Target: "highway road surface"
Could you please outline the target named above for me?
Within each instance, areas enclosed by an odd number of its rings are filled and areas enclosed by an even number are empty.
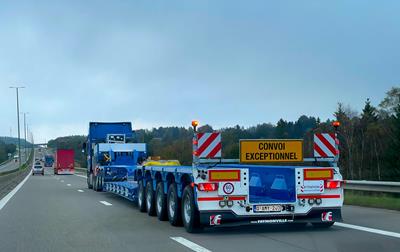
[[[14,161],[14,159],[11,159],[11,160],[1,165],[0,166],[0,172],[3,172],[13,170],[17,168],[19,163]],[[21,160],[23,164],[26,161],[25,156],[25,151],[23,150],[21,150]],[[28,149],[27,152],[27,156],[29,156],[29,153],[30,149]]]
[[[24,183],[17,192],[14,191],[0,201],[0,251],[159,251],[271,251],[275,252],[282,251],[400,251],[400,212],[394,211],[348,206],[344,207],[344,224],[338,224],[327,230],[314,229],[310,226],[299,228],[283,225],[210,229],[198,234],[187,234],[182,227],[173,227],[167,222],[161,222],[155,217],[139,212],[135,204],[111,194],[95,192],[86,188],[86,180],[84,174],[57,176],[53,176],[49,168],[44,176],[28,176]],[[10,200],[5,203],[5,198]]]

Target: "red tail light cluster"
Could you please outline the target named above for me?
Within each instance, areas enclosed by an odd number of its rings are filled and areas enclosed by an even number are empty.
[[[340,188],[343,182],[339,180],[327,180],[324,185],[326,189],[333,189]]]
[[[199,191],[217,191],[218,189],[218,183],[199,183],[198,185],[197,183],[197,187]]]

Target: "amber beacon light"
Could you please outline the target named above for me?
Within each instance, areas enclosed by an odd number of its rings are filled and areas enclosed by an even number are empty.
[[[334,121],[332,124],[333,128],[334,126],[336,130],[340,125],[340,122],[338,121]]]
[[[194,129],[195,132],[196,130],[196,129],[199,124],[200,123],[196,120],[193,120],[192,123],[191,123]]]

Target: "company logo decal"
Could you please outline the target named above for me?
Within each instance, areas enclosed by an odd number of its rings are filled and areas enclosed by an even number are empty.
[[[324,222],[331,222],[333,220],[332,216],[333,216],[332,212],[323,212],[321,216],[321,220]]]
[[[211,215],[210,218],[210,224],[211,226],[220,225],[221,223],[222,216],[220,215]]]

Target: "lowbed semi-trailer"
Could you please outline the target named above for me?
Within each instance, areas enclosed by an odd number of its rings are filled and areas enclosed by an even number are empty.
[[[88,176],[93,176],[89,170],[94,170],[95,175],[92,179],[88,179],[88,186],[98,191],[107,191],[137,202],[139,210],[151,216],[157,216],[159,220],[168,220],[173,225],[183,225],[188,232],[193,232],[205,227],[229,226],[255,224],[288,223],[310,223],[319,227],[329,227],[336,221],[341,221],[341,209],[343,202],[343,184],[342,177],[336,165],[338,154],[335,150],[335,157],[326,157],[312,158],[315,162],[328,161],[328,166],[318,166],[256,165],[249,163],[222,163],[237,161],[221,159],[221,138],[220,133],[196,133],[197,122],[194,122],[193,155],[193,166],[182,166],[172,162],[151,162],[143,161],[146,156],[145,144],[138,144],[134,146],[119,141],[119,147],[113,143],[108,143],[107,147],[90,143],[91,135],[89,130],[88,142],[85,147],[90,146],[86,153],[95,153],[96,161],[89,155],[88,160],[92,159],[92,168],[88,168]],[[286,142],[288,151],[295,151],[297,155],[302,156],[302,145],[301,150],[290,142]],[[133,158],[122,166],[118,157],[128,155],[129,152]],[[283,150],[268,150],[276,153]],[[114,131],[113,134],[125,134]],[[245,151],[244,144],[241,151]],[[98,161],[109,160],[104,163]]]

